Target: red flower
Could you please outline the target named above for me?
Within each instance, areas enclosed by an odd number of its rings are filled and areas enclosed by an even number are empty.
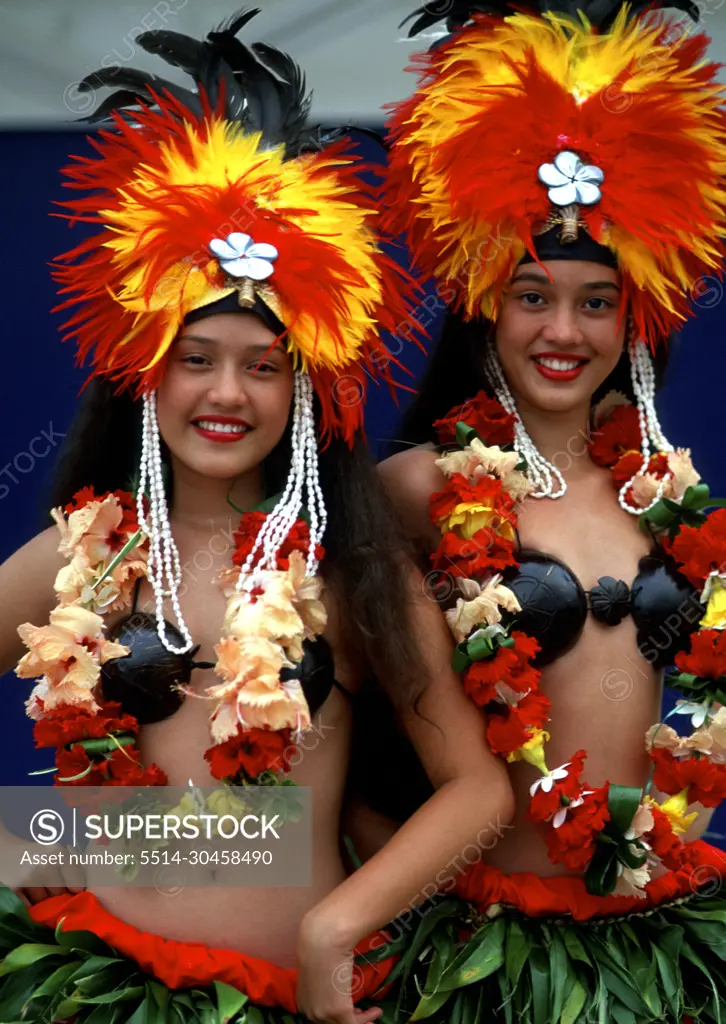
[[[681,672],[688,673],[704,679],[718,679],[726,674],[726,631],[711,629],[701,629],[691,636],[691,651],[678,653],[675,658],[675,663]]]
[[[681,839],[674,834],[668,816],[655,805],[649,804],[649,808],[653,814],[654,826],[647,838],[654,852],[669,870],[677,870],[686,860],[687,851]]]
[[[712,571],[722,571],[726,565],[726,509],[718,509],[708,514],[706,522],[699,526],[682,526],[676,537],[672,539],[664,538],[663,547],[681,564],[683,572],[694,586],[701,587]]]
[[[583,804],[569,811],[566,820],[558,829],[548,826],[545,831],[545,840],[547,844],[550,860],[554,863],[561,863],[573,872],[580,873],[586,870],[595,851],[595,837],[602,830],[609,819],[608,802],[608,784],[585,798]]]
[[[455,473],[449,479],[445,488],[430,497],[430,515],[435,525],[447,519],[457,505],[465,503],[480,504],[490,508],[501,517],[514,524],[512,515],[514,506],[511,496],[504,491],[501,481],[494,476],[485,476],[472,485],[463,474]]]
[[[290,730],[275,731],[254,728],[247,730],[241,730],[236,736],[225,742],[209,748],[205,753],[205,759],[209,762],[211,774],[216,778],[222,780],[235,778],[241,771],[248,779],[254,779],[266,770],[285,772],[290,770],[289,757],[294,748],[290,738]]]
[[[463,678],[465,691],[478,706],[484,706],[497,698],[496,684],[504,683],[519,693],[536,690],[539,684],[540,672],[531,666],[531,661],[539,649],[536,640],[515,629],[510,636],[515,642],[513,647],[499,647],[494,657],[474,662],[466,671]]]
[[[69,705],[43,711],[45,717],[34,724],[34,740],[37,748],[64,747],[83,739],[104,737],[113,732],[129,732],[136,734],[139,728],[137,720],[131,715],[121,713],[121,704],[110,702],[99,712],[94,715]]]
[[[614,485],[619,489],[622,485],[631,480],[642,469],[643,463],[642,454],[638,451],[627,451],[612,468],[611,472]],[[669,471],[666,458],[662,453],[655,453],[649,460],[647,471],[661,478]],[[630,493],[627,498],[631,500]]]
[[[684,759],[675,758],[671,752],[657,747],[649,753],[656,766],[654,777],[654,785],[663,792],[672,796],[688,789],[688,804],[698,802],[707,807],[715,807],[726,798],[726,764],[715,764],[705,757],[694,756]]]
[[[538,788],[529,805],[528,815],[533,821],[546,822],[562,807],[561,797],[565,797],[572,801],[579,798],[584,787],[581,781],[581,777],[587,755],[585,750],[579,750],[573,756],[567,770],[567,778],[555,782],[549,792],[545,792],[542,787]],[[569,812],[574,814],[576,808]]]
[[[140,753],[136,747],[124,747],[123,750],[115,749],[104,763],[103,767],[107,775],[104,785],[109,786],[122,786],[139,787],[161,785],[166,785],[168,781],[165,773],[154,764],[148,768],[144,768],[140,761]]]
[[[232,559],[234,564],[240,566],[244,563],[254,545],[257,536],[267,517],[267,513],[259,511],[251,511],[243,514],[238,528],[233,535],[236,546]],[[298,519],[285,539],[277,555],[277,568],[285,572],[289,567],[289,558],[291,553],[296,550],[301,552],[307,558],[310,542],[310,536],[308,524],[302,519]],[[324,549],[319,544],[316,549],[316,556],[319,562],[324,558]]]
[[[489,527],[485,527],[475,533],[471,539],[466,539],[451,530],[445,533],[437,550],[431,557],[431,564],[435,569],[453,576],[474,579],[490,572],[501,571],[516,563],[514,552],[514,542],[503,537]]]
[[[616,407],[608,418],[593,434],[589,447],[590,458],[598,465],[609,467],[615,465],[624,453],[634,450],[639,452],[641,445],[641,437],[638,412],[637,407],[630,405],[621,405]]]
[[[530,729],[542,727],[548,720],[551,703],[543,694],[532,692],[523,697],[517,705],[498,706],[504,707],[505,714],[498,714],[494,708],[487,718],[487,740],[494,755],[506,756],[521,747],[531,737]]]
[[[443,445],[456,443],[456,426],[458,422],[463,422],[474,429],[488,446],[505,446],[514,442],[514,417],[506,411],[498,401],[489,397],[484,391],[480,391],[476,397],[451,410],[445,418],[433,422],[433,426],[437,431],[439,443]]]
[[[56,757],[57,772],[55,778],[55,785],[99,786],[103,784],[104,780],[103,772],[100,764],[92,762],[83,748],[77,745],[69,750],[58,750]],[[91,770],[84,774],[87,770],[93,763]],[[74,778],[81,774],[82,778]]]

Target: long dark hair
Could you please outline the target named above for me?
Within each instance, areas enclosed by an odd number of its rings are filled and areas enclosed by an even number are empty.
[[[426,372],[419,386],[417,395],[406,411],[395,442],[391,446],[391,453],[415,445],[436,441],[436,433],[432,426],[434,421],[444,417],[453,408],[473,398],[481,389],[491,395],[491,389],[484,372],[484,357],[486,345],[493,344],[494,324],[483,318],[466,322],[461,314],[448,310],[440,338],[432,353]],[[611,390],[618,390],[634,401],[630,372],[630,360],[625,349],[617,366],[593,395],[593,405]],[[657,386],[663,385],[668,359],[668,351],[678,341],[670,338],[668,344],[659,344],[654,360]]]
[[[344,643],[352,663],[373,672],[397,710],[412,705],[427,685],[427,672],[413,641],[407,569],[414,564],[412,549],[380,484],[374,463],[363,440],[359,438],[351,451],[343,441],[333,440],[320,454],[320,481],[328,513],[328,526],[323,541],[326,553],[320,569],[327,585],[340,597],[343,610],[340,620]],[[84,486],[93,486],[97,493],[119,489],[134,489],[140,454],[141,408],[128,394],[116,394],[113,384],[98,378],[87,385],[63,445],[51,493],[52,506],[64,505]],[[264,463],[266,486],[271,495],[283,489],[290,464],[290,424],[285,435]]]

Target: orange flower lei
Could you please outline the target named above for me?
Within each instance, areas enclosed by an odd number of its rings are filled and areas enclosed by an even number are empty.
[[[609,783],[594,791],[581,778],[587,751],[579,750],[568,763],[551,771],[544,758],[551,701],[539,691],[540,673],[531,662],[539,648],[535,640],[516,628],[517,599],[497,574],[517,562],[514,545],[518,505],[529,491],[525,464],[514,448],[513,418],[484,392],[435,423],[440,444],[450,450],[436,461],[448,480],[445,488],[431,496],[431,519],[442,532],[442,542],[432,557],[433,567],[456,577],[462,596],[446,616],[457,643],[453,665],[462,674],[465,691],[487,714],[487,737],[493,751],[510,762],[526,761],[541,772],[531,787],[530,819],[550,825],[545,834],[550,859],[584,875],[591,893],[644,896],[652,865],[662,863],[673,870],[683,863],[685,847],[680,837],[695,817],[686,810],[694,801],[713,807],[726,796],[726,708],[716,710],[716,702],[726,704],[726,619],[726,509],[705,513],[714,502],[692,467],[688,450],[654,454],[645,472],[632,479],[642,466],[637,410],[615,392],[595,409],[596,430],[589,449],[594,462],[610,468],[616,489],[632,478],[628,500],[646,509],[668,473],[664,497],[640,519],[701,593],[707,610],[688,652],[679,654],[667,684],[685,696],[675,711],[692,715],[696,732],[682,739],[664,722],[649,729],[645,744],[654,763],[653,782],[671,797],[660,806],[643,790]],[[506,614],[511,624],[501,625]]]
[[[139,530],[133,496],[123,490],[97,496],[90,487],[78,492],[69,505],[52,513],[61,534],[59,550],[70,558],[54,581],[59,603],[46,627],[23,624],[17,630],[29,650],[15,669],[20,678],[40,678],[25,706],[34,723],[34,737],[37,748],[56,747],[55,785],[164,786],[168,776],[155,764],[144,768],[137,745],[139,722],[116,703],[102,698],[102,665],[129,654],[129,648],[106,639],[102,614],[130,606],[137,580],[147,574],[148,541]],[[215,670],[223,681],[207,689],[207,698],[215,701],[209,724],[214,744],[204,753],[213,777],[231,784],[279,785],[295,749],[294,736],[310,726],[309,708],[298,680],[280,682],[280,669],[292,667],[302,656],[302,643],[323,631],[326,613],[320,599],[323,581],[305,577],[305,560],[309,544],[308,524],[299,519],[277,556],[277,570],[265,573],[264,585],[248,599],[233,590],[239,569],[225,569],[220,580],[229,599]],[[234,565],[242,565],[267,515],[256,511],[243,514],[235,539]]]

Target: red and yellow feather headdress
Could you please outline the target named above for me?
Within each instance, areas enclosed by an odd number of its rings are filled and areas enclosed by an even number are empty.
[[[128,69],[109,69],[86,78],[87,87],[108,84],[134,87],[119,94],[124,106],[135,105],[132,118],[109,99],[100,114],[111,112],[112,128],[91,141],[98,155],[67,167],[68,185],[82,194],[66,203],[69,218],[99,224],[102,231],[58,259],[53,270],[65,299],[61,308],[76,307],[65,327],[76,341],[81,361],[90,357],[94,373],[107,375],[139,393],[153,388],[163,374],[164,358],[188,313],[237,292],[242,307],[261,299],[286,328],[285,343],[296,364],[309,373],[321,403],[324,434],[332,431],[350,440],[362,421],[362,400],[350,401],[351,387],[363,391],[366,374],[386,377],[392,360],[378,333],[405,321],[411,282],[381,249],[374,203],[342,141],[306,152],[304,79],[290,58],[260,43],[249,48],[233,37],[251,15],[246,13],[200,43],[174,33],[152,32],[138,38],[142,45],[196,75],[199,95]],[[340,377],[346,381],[345,394],[338,395]]]
[[[690,296],[704,275],[720,273],[726,224],[726,130],[722,88],[716,81],[717,66],[704,60],[707,38],[651,12],[634,16],[628,6],[612,12],[605,31],[591,24],[585,15],[518,13],[505,18],[471,12],[477,5],[458,2],[454,6],[468,9],[445,41],[417,59],[422,81],[414,95],[395,109],[390,126],[393,148],[387,185],[387,228],[406,233],[419,267],[447,290],[447,300],[469,318],[479,314],[496,319],[502,292],[518,262],[528,252],[536,259],[536,236],[557,222],[571,237],[584,230],[614,253],[622,275],[625,297],[641,337],[654,345],[688,316]],[[439,15],[419,18],[418,28],[436,22]]]

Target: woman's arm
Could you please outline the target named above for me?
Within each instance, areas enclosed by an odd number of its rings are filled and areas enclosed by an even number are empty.
[[[46,625],[51,612],[57,603],[53,585],[58,571],[67,563],[67,559],[58,552],[60,537],[55,525],[37,535],[7,559],[0,567],[0,675],[12,670],[26,651],[17,631],[18,626],[26,622],[39,626]]]
[[[451,890],[457,876],[479,858],[478,846],[490,847],[514,815],[514,799],[505,765],[493,756],[486,743],[484,718],[465,695],[458,677],[451,668],[452,641],[439,607],[426,596],[420,573],[411,573],[410,590],[416,639],[433,680],[419,700],[417,711],[412,708],[402,715],[403,723],[437,792],[391,837],[390,842],[307,914],[301,926],[299,946],[299,1006],[312,1020],[351,1024],[354,1020],[351,997],[342,995],[326,978],[337,977],[347,952],[359,941],[400,914],[409,912],[440,889]]]

